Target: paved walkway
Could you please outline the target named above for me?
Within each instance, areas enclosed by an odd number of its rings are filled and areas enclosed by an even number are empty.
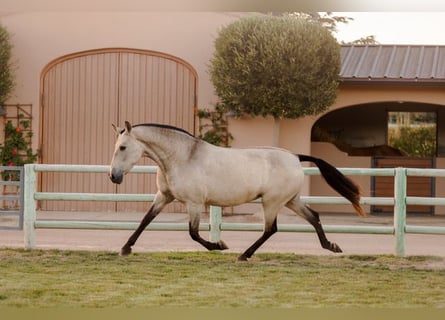
[[[66,249],[118,251],[132,232],[128,230],[72,230],[38,229],[36,233],[37,248],[44,249]],[[141,236],[134,248],[133,252],[174,251],[204,251],[206,250],[190,238],[187,231],[146,231]],[[343,250],[344,254],[394,254],[395,238],[391,235],[337,234],[327,234],[329,240],[338,244]],[[281,252],[303,254],[327,255],[335,254],[321,248],[315,233],[297,233],[279,232],[269,239],[257,252]],[[411,255],[428,255],[445,256],[445,235],[430,235],[408,234],[406,238],[406,254]],[[113,220],[140,221],[143,213],[96,213],[38,212],[38,219],[101,220]],[[389,216],[363,218],[353,215],[323,214],[321,218],[323,225],[373,225],[392,226],[393,218]],[[241,253],[248,247],[260,236],[260,232],[237,231],[222,231],[222,237],[230,249],[225,252]],[[23,231],[0,230],[0,247],[24,248]],[[408,217],[408,225],[417,225],[445,226],[445,215],[434,217]],[[243,222],[262,223],[262,217],[255,215],[234,215],[222,217],[224,222]],[[187,222],[189,217],[185,214],[161,213],[154,222]],[[278,220],[278,224],[308,224],[302,218],[289,213],[280,213]],[[208,215],[203,215],[202,222],[208,222]],[[5,218],[0,218],[0,225],[5,225]],[[208,238],[208,232],[202,232],[203,237]]]

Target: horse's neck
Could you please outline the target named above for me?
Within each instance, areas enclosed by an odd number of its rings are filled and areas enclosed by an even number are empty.
[[[194,138],[173,130],[160,130],[157,128],[146,127],[145,130],[138,130],[134,132],[135,136],[144,146],[146,155],[157,163],[157,164],[164,172],[170,169],[173,163],[176,165],[183,161],[188,161],[191,150],[197,141]]]

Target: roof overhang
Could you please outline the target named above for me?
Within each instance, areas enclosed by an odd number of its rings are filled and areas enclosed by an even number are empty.
[[[364,78],[340,78],[340,84],[348,85],[371,86],[401,86],[414,87],[418,86],[431,87],[445,87],[445,80],[427,80],[421,79],[423,80],[415,79],[386,79]]]
[[[420,86],[445,86],[445,46],[431,45],[427,46],[421,45],[341,45],[341,68],[340,73],[341,83],[351,85],[375,85]]]

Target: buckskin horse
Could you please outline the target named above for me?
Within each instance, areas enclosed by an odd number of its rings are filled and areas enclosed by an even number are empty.
[[[126,120],[124,129],[113,126],[118,135],[110,168],[109,176],[112,182],[120,184],[125,176],[143,155],[150,158],[158,164],[157,181],[158,190],[150,208],[138,227],[121,249],[121,255],[128,255],[142,232],[167,204],[176,199],[185,204],[189,217],[189,233],[192,239],[198,242],[209,250],[223,250],[228,248],[222,240],[215,243],[202,239],[199,233],[200,216],[206,205],[221,206],[233,206],[246,203],[261,197],[264,215],[264,228],[262,236],[238,257],[238,261],[244,261],[251,257],[258,248],[277,231],[277,214],[285,206],[300,215],[314,227],[322,247],[333,252],[343,252],[337,244],[329,241],[325,234],[317,212],[300,202],[300,194],[304,176],[301,163],[306,161],[314,163],[319,169],[326,182],[341,195],[350,201],[358,215],[365,215],[360,205],[360,194],[358,186],[334,167],[322,159],[306,155],[297,155],[282,149],[266,147],[260,148],[226,148],[215,146],[195,137],[186,131],[176,127],[159,124],[140,124],[133,126]]]

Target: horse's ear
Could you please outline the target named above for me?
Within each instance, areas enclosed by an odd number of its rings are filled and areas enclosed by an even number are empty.
[[[130,133],[132,128],[131,124],[127,121],[125,121],[125,127],[128,133]]]
[[[118,135],[122,134],[125,130],[125,129],[117,127],[116,125],[112,124],[112,126],[117,135]]]

